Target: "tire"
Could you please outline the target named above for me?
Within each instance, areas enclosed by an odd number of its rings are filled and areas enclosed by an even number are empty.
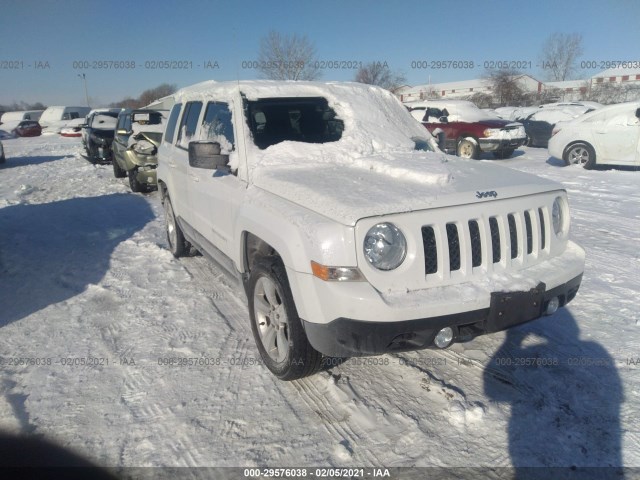
[[[577,164],[582,165],[584,169],[592,169],[596,164],[596,154],[592,146],[587,143],[580,142],[569,146],[565,151],[563,158],[566,164],[569,165]]]
[[[497,159],[503,159],[510,158],[514,151],[514,149],[501,149],[503,150],[498,150],[493,152],[493,156]]]
[[[167,240],[169,247],[169,251],[177,258],[188,253],[190,249],[190,244],[186,241],[174,214],[170,198],[167,196],[164,200],[165,222],[165,227],[167,236]]]
[[[250,274],[247,284],[247,292],[251,324],[257,348],[265,365],[275,376],[282,380],[294,380],[313,374],[321,368],[322,354],[318,352],[309,344],[293,300],[284,266],[279,257],[266,257],[255,265]]]
[[[127,173],[131,190],[136,193],[142,193],[147,192],[147,188],[146,184],[142,183],[137,180],[137,176],[138,170],[135,168],[128,171]]]
[[[462,158],[473,159],[478,159],[480,154],[479,147],[475,142],[466,138],[462,138],[458,143],[456,150],[457,155]]]
[[[127,171],[121,168],[117,162],[116,157],[115,159],[115,155],[112,151],[111,159],[113,168],[114,176],[116,178],[123,178],[127,176]]]

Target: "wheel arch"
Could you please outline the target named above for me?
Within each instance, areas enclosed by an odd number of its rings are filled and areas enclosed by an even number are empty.
[[[584,144],[591,148],[594,152],[595,153],[596,153],[595,148],[592,144],[591,142],[584,140],[573,140],[570,142],[564,147],[562,155],[562,160],[566,160],[569,149],[573,146],[577,144]]]

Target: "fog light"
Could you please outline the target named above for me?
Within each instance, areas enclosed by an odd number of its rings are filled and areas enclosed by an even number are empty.
[[[548,303],[545,312],[546,315],[551,315],[557,311],[560,305],[560,301],[558,297],[553,297]]]
[[[448,347],[451,343],[453,339],[453,329],[450,327],[446,327],[441,329],[436,336],[434,341],[435,345],[439,348],[444,348]]]

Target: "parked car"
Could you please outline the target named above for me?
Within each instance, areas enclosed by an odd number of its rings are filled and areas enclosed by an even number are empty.
[[[556,158],[563,159],[567,165],[580,164],[586,169],[590,169],[598,165],[640,166],[640,102],[628,102],[604,107],[570,121],[556,123],[548,147],[549,153]]]
[[[24,111],[4,112],[0,118],[0,138],[8,138],[18,136],[16,129],[20,126],[24,126],[24,121],[32,121],[36,123],[42,112],[43,111]],[[24,135],[27,136],[36,136],[34,135]]]
[[[80,118],[74,119],[69,121],[60,131],[60,135],[64,137],[82,137],[82,132],[85,125],[85,119]]]
[[[6,161],[6,159],[2,142],[0,140],[0,163],[5,163]]]
[[[99,114],[106,112],[110,112],[114,113],[119,114],[122,109],[120,108],[102,108],[98,109],[94,109],[89,112],[85,118],[83,123],[81,133],[83,147],[87,148],[88,138],[88,129],[91,124],[94,117]]]
[[[128,177],[131,190],[135,192],[144,192],[154,189],[156,185],[157,151],[161,141],[165,125],[165,119],[166,111],[141,109],[137,110],[124,110],[119,115],[113,145],[113,157],[112,161],[115,178]]]
[[[492,152],[495,158],[507,158],[511,156],[515,149],[523,145],[526,140],[524,128],[521,124],[508,121],[495,117],[491,118],[489,113],[483,111],[469,101],[455,100],[444,101],[440,100],[416,102],[409,105],[411,114],[419,121],[435,136],[439,138],[439,143],[445,151],[454,153],[464,158],[477,159],[482,152]]]
[[[551,138],[553,129],[557,122],[568,121],[594,110],[588,107],[583,107],[567,106],[565,107],[549,107],[540,109],[522,119],[517,119],[524,127],[527,138],[526,145],[536,147],[547,147],[549,139]]]
[[[431,135],[407,111],[388,90],[354,83],[255,82],[205,82],[177,92],[158,155],[158,186],[164,208],[168,248],[177,257],[195,247],[227,270],[247,297],[252,329],[259,353],[268,369],[281,379],[289,380],[313,373],[321,363],[322,354],[334,357],[373,355],[432,347],[445,348],[458,339],[500,330],[552,313],[575,297],[584,268],[584,251],[569,240],[569,211],[564,186],[526,173],[482,162],[470,168],[467,161],[441,153]]]
[[[17,137],[31,137],[40,136],[42,132],[42,129],[40,125],[37,121],[26,120],[21,122],[12,130],[12,134]]]
[[[100,112],[92,117],[90,124],[85,127],[87,138],[87,142],[85,146],[89,159],[92,163],[107,163],[111,162],[112,156],[112,143],[114,139],[116,125],[117,123],[118,113],[112,112]]]
[[[43,132],[48,134],[52,133],[57,134],[71,120],[84,117],[92,110],[88,107],[60,106],[50,106],[42,114],[39,120],[40,125],[42,126]]]

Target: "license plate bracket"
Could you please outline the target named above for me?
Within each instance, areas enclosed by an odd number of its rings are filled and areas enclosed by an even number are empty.
[[[486,322],[486,328],[487,332],[495,332],[538,318],[542,315],[542,310],[544,299],[544,295],[546,287],[544,283],[540,283],[537,287],[525,292],[495,292],[491,294],[491,301],[489,315]]]

